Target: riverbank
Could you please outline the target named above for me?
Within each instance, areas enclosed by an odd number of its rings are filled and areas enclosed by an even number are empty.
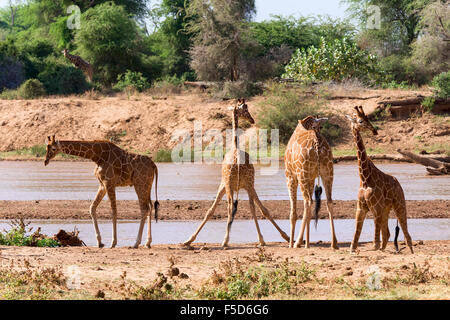
[[[310,249],[288,249],[285,243],[269,243],[265,248],[257,248],[254,243],[234,245],[224,251],[219,244],[195,244],[189,250],[177,245],[153,245],[151,249],[106,248],[82,247],[48,248],[24,247],[0,247],[0,299],[245,299],[450,299],[450,262],[449,258],[450,240],[442,241],[413,241],[415,253],[411,254],[405,249],[398,254],[394,252],[393,244],[389,243],[386,251],[372,251],[372,243],[361,243],[357,254],[349,254],[349,243],[339,243],[339,250],[332,250],[329,243],[312,244]],[[400,243],[401,248],[405,247],[404,243]]]
[[[90,219],[89,208],[91,201],[87,200],[41,200],[37,201],[0,201],[0,219],[16,219],[21,217],[25,219],[36,219],[81,220]],[[159,220],[201,220],[213,201],[201,200],[160,200]],[[407,206],[408,218],[450,218],[450,200],[435,200],[425,201],[407,200]],[[129,220],[140,219],[140,212],[138,202],[130,200],[117,201],[118,213],[118,219]],[[289,200],[267,200],[262,202],[267,208],[274,219],[288,219],[290,210]],[[334,205],[334,219],[354,219],[356,208],[356,201],[345,201],[335,200]],[[97,213],[98,219],[111,219],[110,202],[106,199],[98,206]],[[247,200],[240,200],[236,219],[252,219]],[[213,219],[227,219],[227,207],[225,199],[219,203]],[[320,213],[321,219],[328,219],[328,214],[326,210],[326,201],[323,201]],[[299,200],[297,213],[300,219],[303,213],[303,201]],[[261,213],[257,212],[258,218],[263,219]],[[395,213],[391,212],[390,217],[394,219]],[[368,212],[368,218],[372,218],[372,214]]]

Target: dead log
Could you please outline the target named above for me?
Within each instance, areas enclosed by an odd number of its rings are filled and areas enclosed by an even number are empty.
[[[325,98],[328,100],[364,100],[375,99],[380,97],[380,95],[376,95],[372,96],[365,97],[351,96],[332,96]]]
[[[417,155],[411,152],[399,149],[396,151],[401,154],[406,158],[414,162],[422,165],[426,167],[426,169],[430,175],[445,175],[450,174],[450,163],[448,163],[431,158]]]
[[[199,88],[203,90],[207,89],[207,88],[211,87],[212,83],[208,82],[202,82],[198,81],[198,82],[189,81],[185,81],[184,84],[186,86],[194,87]]]

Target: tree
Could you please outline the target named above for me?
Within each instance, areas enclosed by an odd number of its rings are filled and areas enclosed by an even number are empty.
[[[95,75],[100,82],[106,85],[110,85],[115,82],[119,74],[123,73],[128,69],[133,71],[139,69],[141,65],[138,49],[138,31],[135,21],[131,19],[124,7],[108,2],[89,9],[81,15],[81,29],[78,30],[75,36],[75,43],[77,47],[77,52],[94,66]]]
[[[170,75],[182,76],[191,71],[189,64],[189,49],[191,45],[191,34],[186,33],[185,28],[189,20],[186,16],[186,7],[191,2],[188,0],[162,0],[160,4],[151,10],[150,16],[156,25],[157,30],[148,37],[147,41],[151,51],[162,58],[164,65],[163,74]]]
[[[380,53],[385,56],[395,53],[401,53],[409,50],[409,46],[416,40],[419,34],[419,29],[418,27],[420,18],[419,11],[432,0],[342,0],[349,5],[349,11],[353,17],[359,20],[362,31],[360,35],[361,41],[365,46],[376,50]],[[373,17],[381,19],[379,28],[368,23]],[[369,10],[371,6],[376,6],[379,10],[379,17],[377,17],[375,11]]]
[[[421,36],[412,45],[412,55],[411,59],[418,75],[419,82],[428,82],[437,74],[448,71],[450,67],[450,7],[446,4],[438,0],[427,5],[420,13],[420,21],[419,25],[421,30]]]
[[[187,16],[191,19],[186,26],[187,30],[193,35],[193,45],[190,50],[191,62],[191,66],[201,80],[222,80],[227,79],[233,81],[238,80],[240,75],[239,69],[241,52],[245,47],[243,36],[247,30],[248,26],[245,22],[249,21],[255,12],[255,0],[192,0],[187,9]]]

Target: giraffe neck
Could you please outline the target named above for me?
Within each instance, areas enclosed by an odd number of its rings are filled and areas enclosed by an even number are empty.
[[[360,178],[364,185],[366,183],[371,173],[371,160],[368,158],[363,140],[358,130],[352,130],[352,132],[354,136],[357,149],[358,166]]]
[[[101,149],[100,144],[104,144],[108,142],[98,142],[99,146],[98,150],[94,147],[95,143],[87,141],[59,141],[60,151],[67,154],[80,157],[91,160],[98,163],[102,160],[102,153]]]
[[[238,137],[237,133],[238,125],[238,115],[233,110],[233,120],[232,124],[233,134],[233,148],[234,150],[238,150]]]

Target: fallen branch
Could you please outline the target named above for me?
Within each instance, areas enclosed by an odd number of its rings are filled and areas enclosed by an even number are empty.
[[[352,96],[332,96],[325,98],[328,100],[365,100],[379,98],[380,96],[381,95],[377,95],[373,96],[364,97]]]
[[[397,151],[405,157],[405,158],[422,165],[426,167],[426,169],[430,175],[441,175],[450,174],[450,163],[448,163],[431,158],[417,155],[411,152],[398,149]]]

